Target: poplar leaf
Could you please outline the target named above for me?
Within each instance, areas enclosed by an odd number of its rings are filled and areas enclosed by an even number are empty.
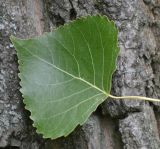
[[[109,21],[107,17],[98,15],[96,16],[89,16],[82,18],[76,20],[58,28],[52,32],[46,33],[42,36],[31,39],[22,40],[12,36],[11,39],[17,51],[19,62],[19,68],[20,72],[19,76],[21,80],[20,84],[22,88],[20,90],[23,96],[26,107],[31,113],[31,118],[34,122],[34,126],[37,128],[37,132],[43,134],[44,138],[50,138],[54,139],[62,136],[66,136],[72,132],[78,124],[82,125],[96,108],[107,98],[110,92],[111,86],[112,75],[116,67],[116,60],[119,50],[117,46],[117,36],[118,32],[113,22]]]

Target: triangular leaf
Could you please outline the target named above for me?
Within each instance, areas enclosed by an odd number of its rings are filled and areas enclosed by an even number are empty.
[[[21,40],[14,37],[10,37],[16,49],[18,54],[20,74],[19,75],[21,81],[20,83],[22,87],[21,91],[23,95],[26,108],[31,111],[31,118],[34,122],[34,126],[37,128],[37,132],[43,134],[45,138],[55,138],[68,135],[78,124],[82,125],[90,115],[97,107],[100,104],[107,98],[110,92],[112,75],[115,69],[115,62],[119,50],[117,46],[117,34],[118,32],[113,22],[109,21],[105,16],[89,16],[88,17],[79,19],[61,27],[54,31],[33,39]]]

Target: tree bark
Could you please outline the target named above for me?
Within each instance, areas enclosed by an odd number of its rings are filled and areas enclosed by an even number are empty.
[[[120,53],[117,62],[117,69],[113,76],[112,89],[112,94],[119,96],[130,95],[136,95],[152,97],[160,99],[160,0],[0,0],[0,147],[4,148],[19,149],[124,149],[160,149],[160,113],[160,103],[154,102],[148,102],[136,100],[120,100],[108,99],[94,112],[83,126],[79,126],[66,138],[63,137],[55,140],[45,139],[39,134],[36,134],[35,128],[32,127],[32,122],[29,118],[30,113],[26,111],[23,102],[22,97],[19,91],[20,87],[19,85],[17,57],[15,50],[9,39],[11,34],[21,38],[26,38],[41,35],[43,32],[50,31],[60,25],[82,16],[100,14],[108,16],[112,20],[114,20],[119,30],[119,41]]]

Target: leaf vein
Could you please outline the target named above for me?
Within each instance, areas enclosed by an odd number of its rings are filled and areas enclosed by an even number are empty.
[[[86,102],[91,100],[91,99],[95,97],[103,94],[104,93],[99,93],[95,95],[77,104],[73,106],[65,111],[58,113],[49,117],[41,118],[42,119],[48,119],[52,118],[52,119],[58,116],[68,112],[82,104]]]
[[[74,49],[74,51],[73,56],[74,56],[77,63],[78,70],[79,76],[80,77],[81,77],[80,68],[80,66],[77,59],[76,60],[75,51],[76,51],[75,46],[75,42],[73,37],[71,36],[73,36],[71,32],[69,31],[71,30],[66,30],[71,34],[70,38],[71,37]]]
[[[87,44],[87,48],[89,52],[91,59],[92,63],[92,67],[94,76],[93,80],[94,79],[93,83],[94,82],[93,84],[95,85],[95,68],[93,60],[92,52],[91,51],[90,46],[86,39],[84,35],[81,31],[82,30],[79,30],[76,26],[75,30],[76,28],[81,34],[86,44]]]
[[[107,96],[110,94],[108,93],[107,93],[96,86],[92,84],[89,82],[88,82],[82,78],[79,78],[69,73],[62,69],[51,63],[50,63],[42,58],[34,54],[30,51],[22,46],[23,48],[24,49],[33,56],[43,62],[47,64],[60,71],[78,80],[80,80],[85,83],[98,90]],[[21,46],[20,43],[19,45]]]
[[[86,88],[77,92],[74,93],[68,96],[63,97],[65,98],[60,98],[56,100],[49,100],[45,101],[47,100],[41,101],[37,101],[39,102],[52,103],[63,101],[75,95],[80,94],[92,88],[93,87],[88,87],[90,88]]]
[[[75,56],[75,55],[72,54],[60,41],[53,37],[53,39],[55,39],[59,44],[60,45],[72,56],[76,63],[78,70],[78,75],[79,73],[79,64]]]
[[[103,86],[104,81],[103,83],[104,71],[104,46],[103,46],[101,34],[97,24],[96,21],[93,20],[93,21],[95,24],[99,34],[102,48],[102,54],[103,52],[102,56],[103,54],[102,59],[103,59],[102,66],[102,88],[104,91],[104,84]]]

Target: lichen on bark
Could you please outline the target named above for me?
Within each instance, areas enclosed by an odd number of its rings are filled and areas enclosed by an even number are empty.
[[[121,50],[117,64],[117,70],[113,78],[112,93],[115,95],[139,95],[151,97],[160,98],[160,89],[159,85],[160,65],[159,53],[160,49],[160,1],[156,0],[20,0],[1,0],[0,3],[0,147],[17,147],[21,149],[38,149],[42,148],[51,149],[104,149],[108,148],[115,149],[139,149],[143,148],[150,149],[160,149],[159,133],[160,125],[160,118],[159,114],[160,104],[141,101],[123,100],[109,100],[103,103],[82,127],[78,127],[71,135],[66,138],[62,138],[53,141],[49,140],[43,140],[41,136],[37,135],[29,119],[29,113],[23,109],[24,107],[19,89],[18,69],[16,53],[12,45],[9,40],[9,36],[12,34],[22,38],[31,37],[41,34],[78,17],[90,14],[92,15],[98,13],[106,16],[115,21],[119,31],[119,46]]]

